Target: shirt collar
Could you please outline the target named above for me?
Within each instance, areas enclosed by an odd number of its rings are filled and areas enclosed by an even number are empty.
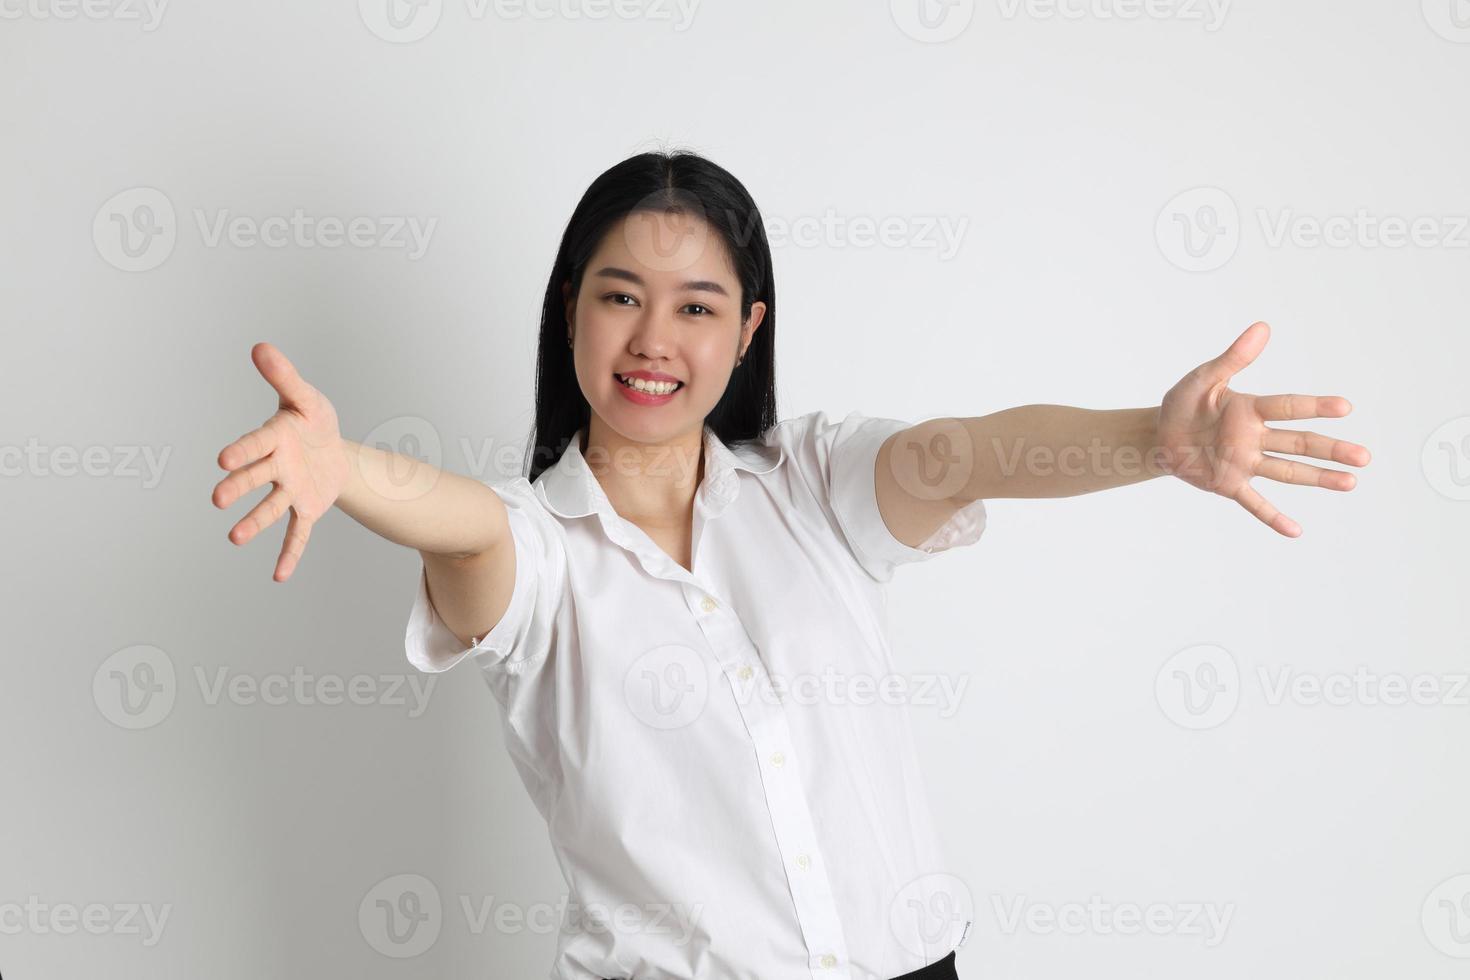
[[[757,474],[764,474],[776,468],[785,458],[784,447],[757,441],[741,443],[732,448],[723,442],[706,423],[703,427],[705,474],[700,489],[705,495],[705,505],[713,516],[735,499],[739,485],[737,472],[741,470]],[[595,513],[614,516],[615,512],[580,449],[581,438],[586,429],[585,425],[575,432],[561,458],[538,477],[546,504],[562,518],[579,518]]]

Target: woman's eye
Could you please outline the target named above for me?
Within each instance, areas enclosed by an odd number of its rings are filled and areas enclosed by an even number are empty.
[[[637,300],[629,294],[623,293],[612,293],[604,297],[615,305],[636,305]],[[714,316],[714,311],[702,304],[693,303],[685,305],[684,309],[701,311],[695,316]],[[619,302],[627,299],[629,303]]]

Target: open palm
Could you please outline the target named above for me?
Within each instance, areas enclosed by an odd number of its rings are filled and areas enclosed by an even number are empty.
[[[312,526],[333,505],[348,480],[350,466],[339,430],[336,412],[328,399],[302,378],[288,359],[273,345],[263,342],[250,349],[253,363],[280,396],[280,409],[260,427],[244,435],[221,450],[217,463],[231,473],[217,484],[211,497],[215,506],[225,509],[247,492],[270,482],[275,488],[229,530],[228,538],[235,544],[243,545],[289,510],[291,514],[273,578],[282,582],[289,578],[304,551]]]
[[[1355,475],[1288,459],[1272,453],[1311,457],[1356,466],[1365,466],[1371,457],[1366,447],[1312,432],[1268,427],[1267,422],[1346,416],[1352,409],[1345,397],[1292,394],[1252,395],[1230,389],[1229,380],[1253,361],[1269,339],[1269,325],[1259,321],[1246,329],[1222,355],[1192,370],[1166,393],[1159,411],[1158,436],[1166,470],[1194,486],[1233,499],[1260,520],[1284,536],[1300,536],[1301,526],[1280,512],[1249,485],[1251,478],[1260,476],[1286,483],[1346,491],[1357,485]]]

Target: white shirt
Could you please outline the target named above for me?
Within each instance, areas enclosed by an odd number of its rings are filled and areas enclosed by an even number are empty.
[[[480,642],[465,649],[434,612],[422,572],[406,633],[406,657],[421,671],[442,671],[472,656],[501,706],[507,748],[548,829],[569,893],[551,976],[555,980],[807,980],[888,980],[943,958],[965,939],[972,914],[957,907],[924,792],[905,700],[883,685],[906,679],[895,667],[888,643],[884,586],[897,567],[979,539],[985,526],[984,501],[968,503],[918,549],[893,538],[878,510],[873,476],[878,448],[904,421],[851,414],[838,424],[819,411],[774,425],[761,439],[728,447],[704,426],[705,472],[694,501],[691,573],[672,559],[641,528],[617,515],[580,451],[580,433],[533,485],[523,476],[493,487],[506,504],[516,557],[516,581],[506,614]]]

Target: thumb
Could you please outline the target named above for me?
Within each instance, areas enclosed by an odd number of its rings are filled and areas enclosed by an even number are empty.
[[[278,348],[267,342],[260,342],[251,349],[252,360],[263,377],[278,393],[284,403],[300,407],[308,403],[316,390],[304,380],[286,356]]]
[[[1197,373],[1212,385],[1228,381],[1236,374],[1252,363],[1269,340],[1270,330],[1269,325],[1262,321],[1257,321],[1240,334],[1223,354],[1200,366]]]

